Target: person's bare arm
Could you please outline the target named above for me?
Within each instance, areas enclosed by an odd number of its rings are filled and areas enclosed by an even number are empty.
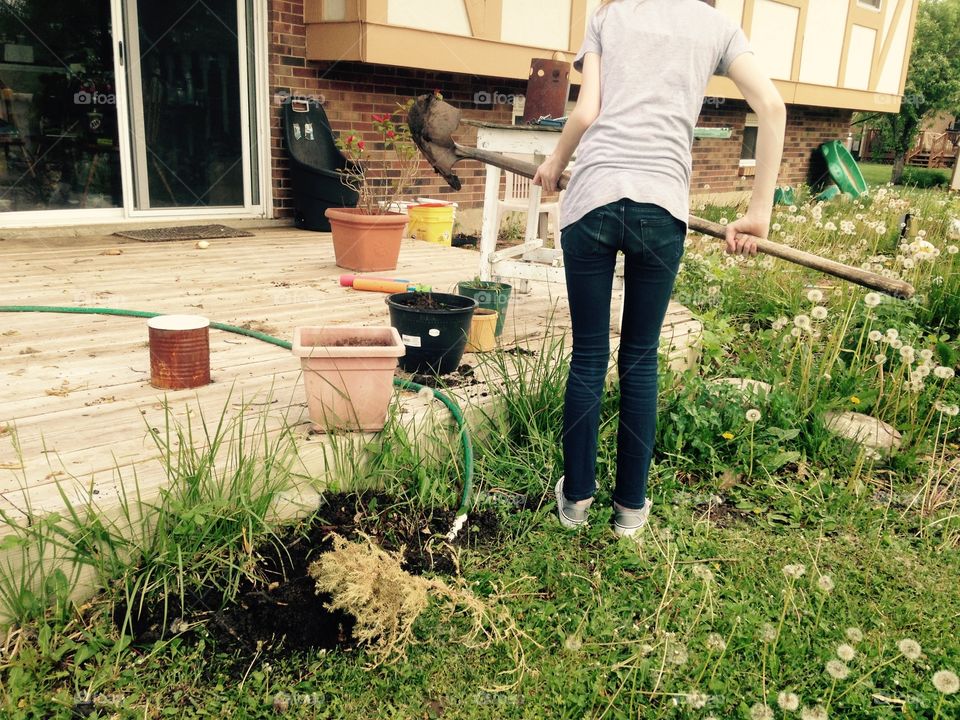
[[[583,135],[599,115],[601,105],[600,92],[600,55],[590,52],[584,56],[580,91],[575,109],[569,115],[557,145],[553,152],[539,167],[533,180],[534,184],[541,185],[546,192],[554,192],[557,188],[557,181],[569,162]]]
[[[762,238],[768,237],[774,197],[783,151],[786,121],[786,107],[777,89],[753,53],[744,53],[735,59],[728,69],[727,76],[735,83],[747,102],[758,118],[758,134],[756,154],[756,172],[753,191],[748,210],[744,217],[728,225],[726,232],[727,252],[756,254],[756,244],[737,237],[739,232]]]

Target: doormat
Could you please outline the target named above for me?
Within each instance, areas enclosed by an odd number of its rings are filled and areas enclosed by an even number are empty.
[[[167,227],[117,232],[113,235],[145,242],[158,242],[182,240],[190,240],[217,239],[239,237],[254,237],[254,233],[214,224],[216,225]]]

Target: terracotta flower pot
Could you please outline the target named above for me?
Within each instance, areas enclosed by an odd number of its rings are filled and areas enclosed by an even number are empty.
[[[405,348],[397,331],[391,327],[297,327],[294,332],[292,354],[301,359],[309,416],[318,431],[341,430],[379,431],[384,427],[393,393],[393,378],[398,358],[405,354]]]
[[[496,346],[496,329],[498,322],[498,315],[496,311],[484,308],[478,308],[474,311],[466,348],[466,352],[475,353],[492,351]]]
[[[376,272],[396,269],[401,242],[408,219],[405,214],[390,212],[379,215],[368,214],[359,208],[328,208],[324,214],[330,221],[337,266],[359,272]]]

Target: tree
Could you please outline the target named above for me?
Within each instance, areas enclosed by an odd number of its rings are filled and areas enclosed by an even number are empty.
[[[913,148],[924,120],[934,114],[944,111],[960,111],[960,0],[921,0],[905,89],[900,112],[878,116],[885,139],[895,153],[892,182],[899,183],[903,173],[907,153]]]

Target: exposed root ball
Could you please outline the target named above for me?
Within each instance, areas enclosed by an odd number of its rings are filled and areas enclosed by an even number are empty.
[[[329,606],[331,610],[343,610],[355,616],[358,620],[353,632],[357,640],[372,647],[376,653],[385,657],[402,650],[410,638],[413,624],[429,603],[428,591],[431,583],[402,570],[400,563],[401,556],[394,556],[376,546],[366,537],[362,542],[350,543],[338,535],[333,535],[334,549],[322,555],[309,569],[309,575],[317,581],[317,592],[327,592],[333,597]]]
[[[482,634],[488,640],[503,640],[504,634],[495,626],[495,621],[505,621],[510,635],[514,625],[508,617],[495,617],[485,603],[467,590],[452,587],[442,581],[415,576],[401,569],[402,553],[392,554],[376,546],[369,537],[363,536],[355,543],[333,533],[333,549],[325,553],[309,567],[309,575],[317,582],[317,591],[330,594],[332,599],[328,606],[331,610],[342,610],[354,616],[357,621],[353,631],[354,637],[372,650],[378,664],[393,655],[403,653],[411,637],[415,621],[428,606],[431,596],[449,602],[452,606],[466,610],[473,627],[462,640],[470,642]]]

